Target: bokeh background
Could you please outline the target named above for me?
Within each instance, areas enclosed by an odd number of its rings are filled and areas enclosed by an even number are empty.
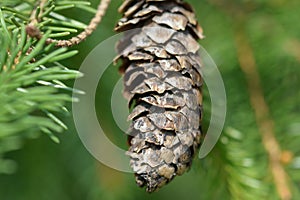
[[[300,26],[299,22],[300,4],[299,0],[232,0],[228,1],[204,0],[187,0],[195,9],[199,21],[203,28],[206,38],[199,43],[207,50],[218,66],[224,80],[228,101],[228,110],[226,122],[226,129],[235,130],[236,140],[241,139],[238,144],[234,143],[226,143],[226,137],[221,138],[219,146],[203,161],[196,158],[191,170],[154,194],[147,194],[144,190],[137,187],[132,174],[122,173],[109,168],[95,160],[84,147],[76,132],[71,115],[63,118],[69,128],[66,132],[57,136],[61,139],[61,144],[55,144],[45,135],[36,138],[23,141],[21,149],[6,154],[4,156],[17,162],[17,168],[14,173],[0,176],[0,200],[123,200],[146,199],[188,199],[192,200],[221,199],[231,199],[233,190],[231,186],[235,184],[233,164],[223,164],[230,158],[237,156],[240,151],[234,153],[221,162],[223,154],[222,148],[228,144],[234,149],[242,147],[247,153],[251,154],[256,170],[265,173],[268,161],[267,155],[263,147],[259,129],[256,122],[254,109],[251,104],[251,80],[256,79],[243,70],[243,66],[255,66],[260,77],[261,87],[273,121],[275,125],[275,134],[282,148],[288,152],[292,152],[292,159],[285,163],[290,175],[295,178],[293,186],[296,196],[299,192],[300,166],[299,153],[300,141],[292,143],[285,140],[287,133],[299,134],[300,126]],[[100,81],[97,93],[96,103],[99,120],[107,135],[116,144],[126,150],[126,137],[117,126],[113,119],[110,107],[110,98],[115,84],[120,78],[117,67],[112,65]],[[95,33],[80,45],[72,48],[79,49],[78,55],[64,62],[69,68],[78,69],[85,57],[98,43],[115,34],[113,28],[120,16],[116,11],[122,0],[113,0],[105,17]],[[77,9],[72,9],[63,15],[72,16],[87,23],[93,16]],[[270,193],[270,199],[277,199],[271,178],[263,180],[270,186],[266,191]],[[93,7],[97,8],[98,0],[92,0]],[[205,101],[209,101],[208,94]],[[263,189],[258,186],[257,191]],[[99,60],[99,68],[102,60]],[[67,84],[72,85],[72,81]]]

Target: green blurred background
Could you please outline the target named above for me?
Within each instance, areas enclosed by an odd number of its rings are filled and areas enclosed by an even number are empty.
[[[241,32],[245,34],[253,50],[256,63],[261,80],[265,97],[275,124],[277,138],[282,138],[292,126],[299,125],[300,121],[299,113],[300,109],[300,70],[299,66],[300,60],[300,1],[294,0],[251,0],[209,1],[189,0],[196,12],[198,20],[203,27],[206,39],[200,42],[213,58],[222,73],[228,99],[228,111],[226,121],[226,127],[233,127],[246,135],[258,135],[258,129],[255,122],[255,116],[250,104],[247,81],[239,63],[238,42],[237,38]],[[0,175],[0,200],[7,200],[122,200],[147,199],[188,199],[193,200],[220,199],[230,199],[225,175],[211,167],[208,163],[217,157],[218,152],[213,152],[204,160],[196,159],[191,170],[154,194],[147,194],[144,190],[137,187],[132,174],[118,172],[103,165],[93,158],[84,147],[75,130],[71,115],[63,120],[68,124],[69,130],[64,134],[59,135],[62,144],[55,144],[45,134],[38,138],[24,141],[23,148],[17,151],[7,153],[6,157],[15,160],[17,164],[17,171],[10,175]],[[96,104],[100,122],[108,136],[115,144],[126,149],[126,137],[114,122],[110,108],[110,97],[114,86],[120,77],[116,66],[112,65],[105,73],[99,84],[96,100]],[[83,43],[76,47],[80,52],[77,56],[65,61],[64,65],[77,70],[85,57],[98,43],[115,34],[113,28],[120,16],[116,11],[122,0],[113,0],[103,21],[94,34]],[[78,19],[87,23],[93,16],[73,8],[70,12],[64,14],[68,16],[81,16]],[[256,162],[265,164],[265,160],[258,155]],[[282,148],[289,149],[289,143],[282,143]],[[92,1],[95,9],[99,1]],[[252,141],[253,146],[258,144]]]

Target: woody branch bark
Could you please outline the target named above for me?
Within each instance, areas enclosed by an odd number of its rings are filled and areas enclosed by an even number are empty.
[[[102,20],[102,19],[106,12],[111,1],[112,0],[102,0],[99,5],[97,11],[95,15],[92,19],[89,24],[84,31],[77,35],[67,40],[58,40],[50,38],[49,37],[46,41],[47,44],[55,43],[57,47],[68,47],[73,46],[78,44],[84,40],[94,32]],[[26,30],[27,34],[31,37],[35,38],[40,39],[42,38],[42,34],[40,30],[36,27],[36,24],[41,20],[37,15],[37,19],[35,16],[36,16],[36,8],[32,13],[31,18],[31,22],[27,25]],[[45,0],[42,1],[40,1],[40,6],[41,12],[45,3]]]

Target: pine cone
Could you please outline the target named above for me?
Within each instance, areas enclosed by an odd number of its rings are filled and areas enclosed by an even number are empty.
[[[153,192],[170,181],[177,175],[183,174],[191,166],[192,158],[200,144],[202,108],[202,96],[201,92],[202,78],[200,72],[200,59],[198,55],[199,45],[196,39],[203,38],[202,31],[196,20],[191,6],[179,0],[126,0],[118,10],[123,13],[123,17],[118,23],[115,30],[120,31],[133,30],[125,32],[123,37],[117,44],[118,58],[123,61],[120,70],[124,75],[124,96],[129,100],[129,107],[134,107],[128,119],[132,120],[129,139],[130,148],[127,152],[131,159],[130,164],[135,173],[137,184],[141,187],[146,186],[148,192]]]

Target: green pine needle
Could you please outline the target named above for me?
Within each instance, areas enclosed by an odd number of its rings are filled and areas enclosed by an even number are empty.
[[[82,76],[81,73],[75,70],[70,70],[59,62],[66,59],[70,58],[79,52],[76,50],[69,50],[66,48],[54,48],[55,44],[45,45],[47,38],[60,38],[83,30],[87,25],[77,20],[66,17],[55,12],[76,7],[88,7],[90,3],[82,1],[58,1],[59,3],[53,1],[49,1],[42,7],[37,7],[35,17],[39,18],[36,26],[41,30],[42,38],[39,40],[27,37],[25,25],[30,23],[29,20],[32,10],[36,6],[31,2],[28,1],[24,2],[16,2],[12,8],[10,4],[6,4],[0,10],[0,119],[0,173],[10,173],[14,172],[16,168],[13,161],[3,159],[2,154],[8,151],[20,148],[20,145],[15,148],[2,146],[14,136],[20,141],[26,138],[34,138],[38,136],[38,133],[45,133],[50,139],[56,143],[60,142],[56,134],[68,129],[67,125],[58,116],[64,115],[69,112],[65,105],[76,100],[71,97],[71,92],[83,94],[85,93],[75,89],[66,85],[63,81],[74,79]]]

